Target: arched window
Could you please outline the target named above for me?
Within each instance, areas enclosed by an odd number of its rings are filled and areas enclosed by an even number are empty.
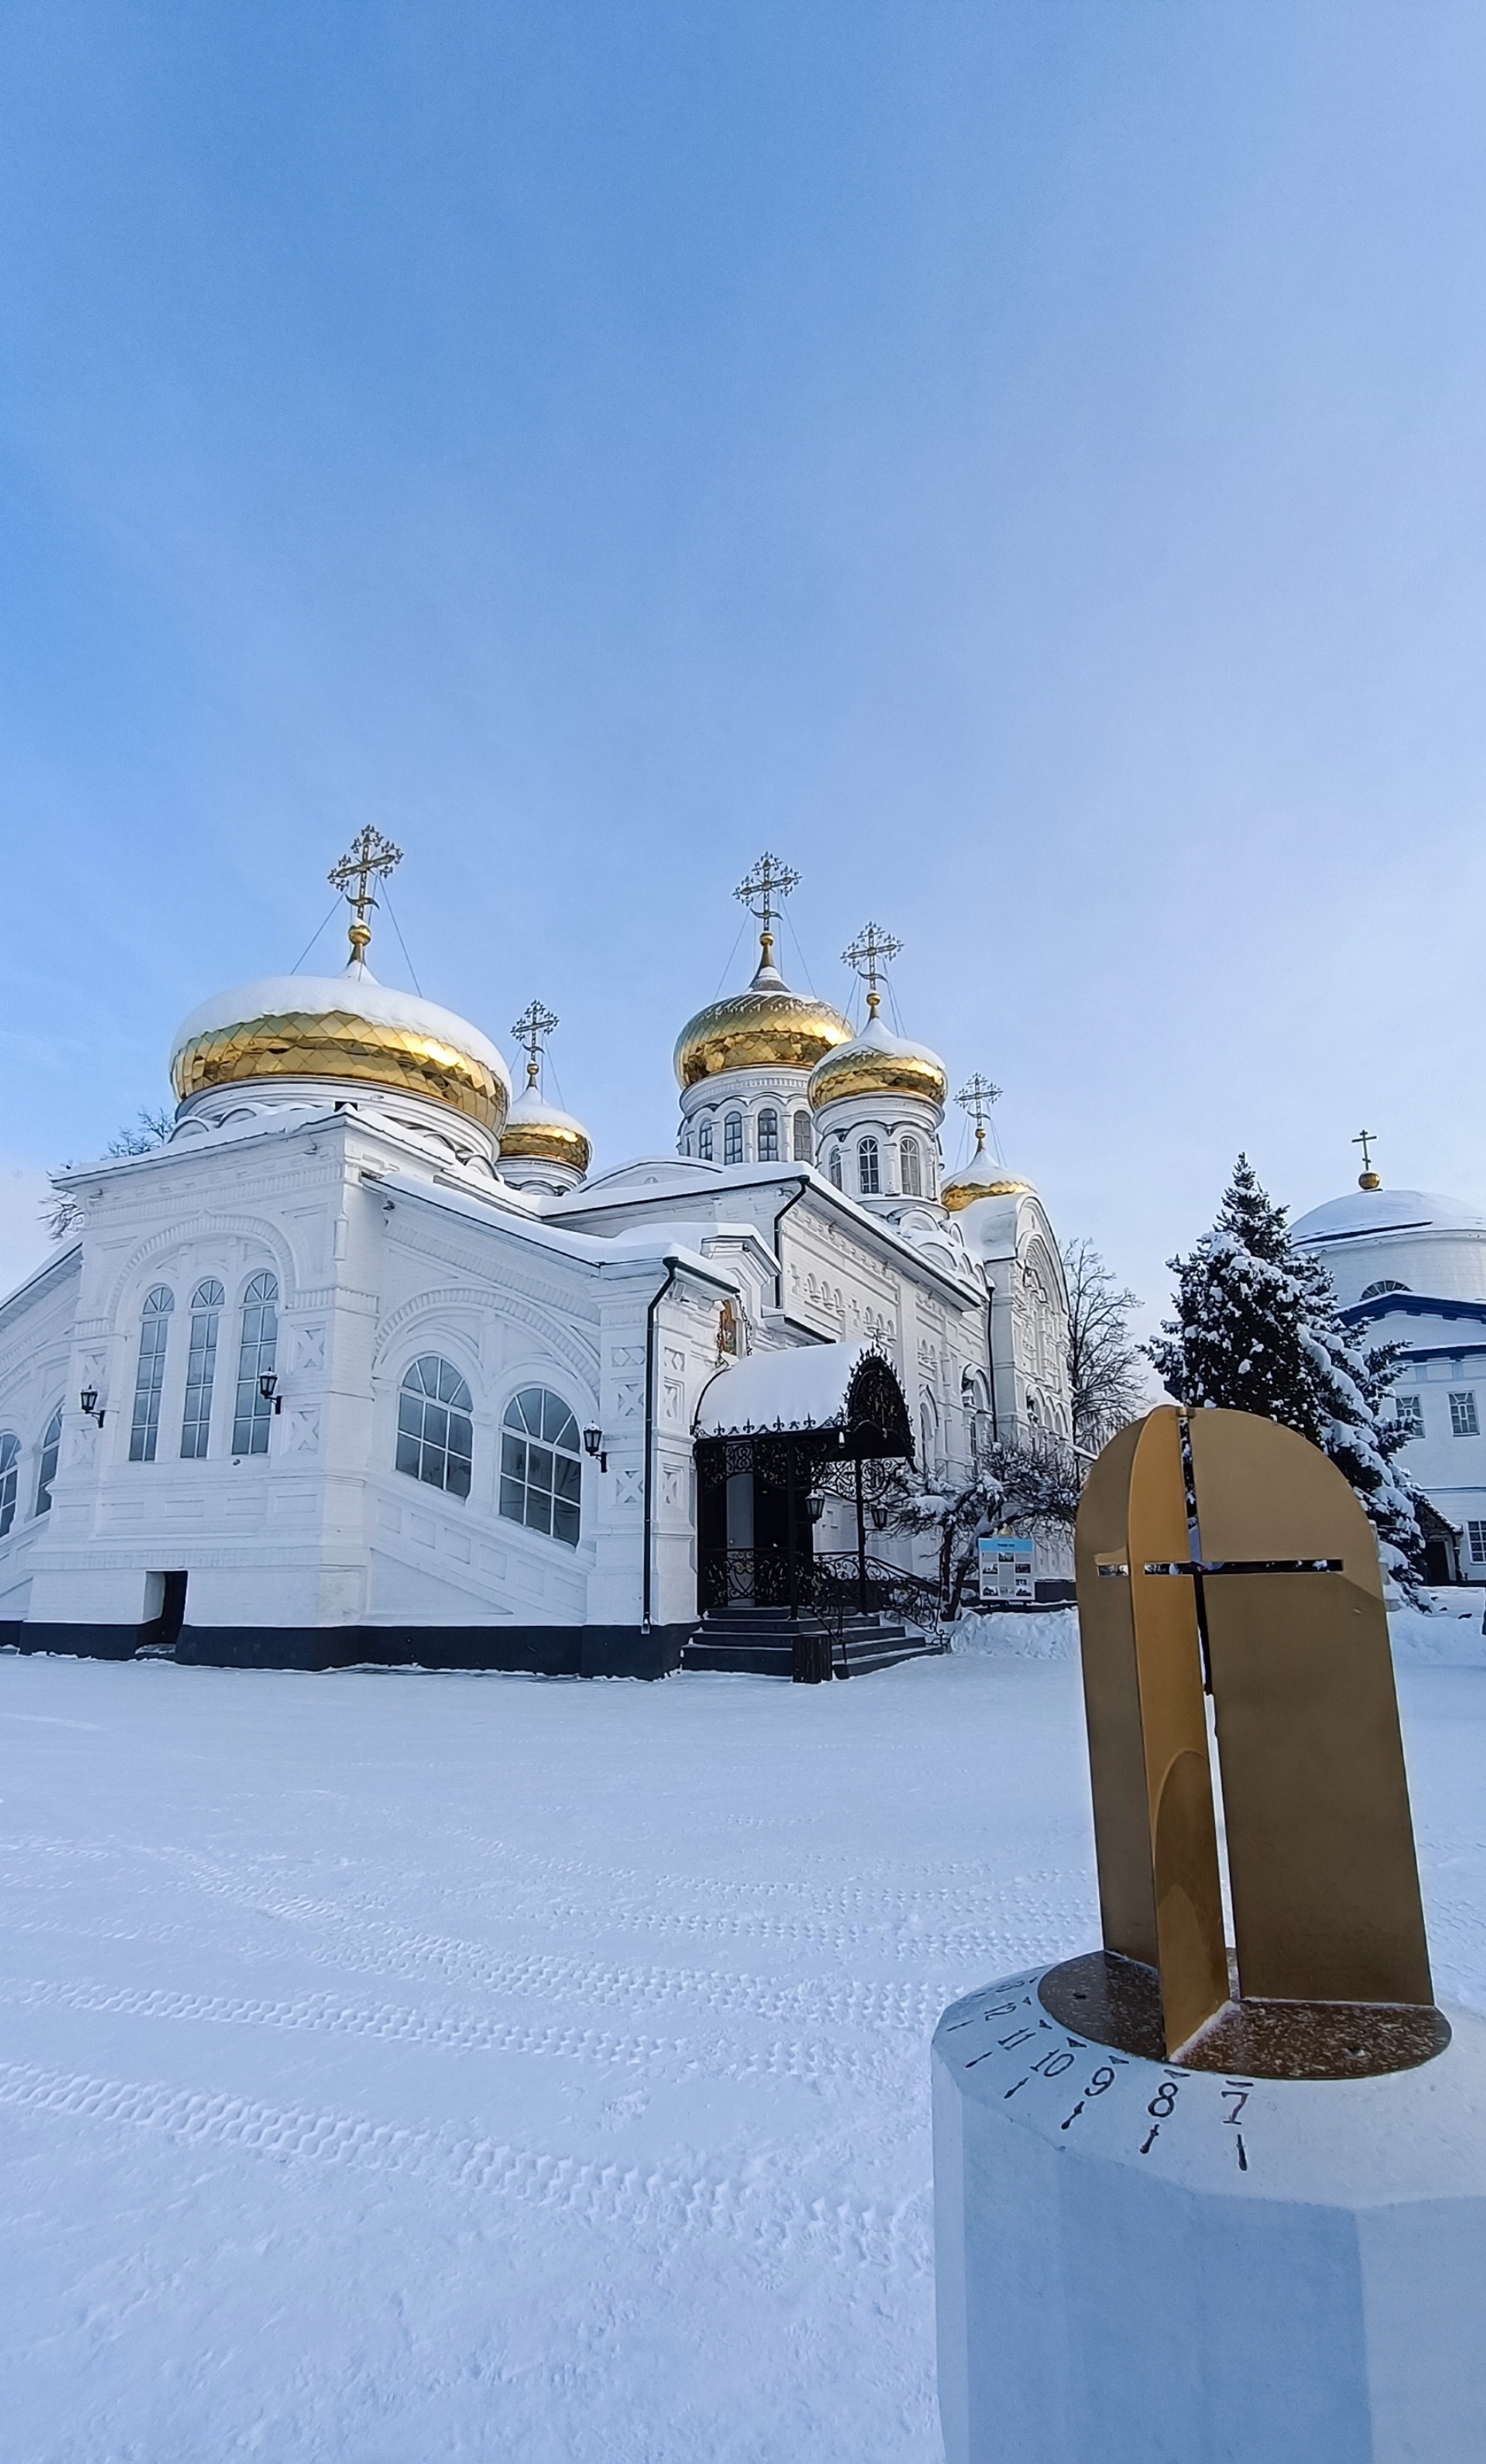
[[[699,1158],[709,1162],[713,1160],[713,1128],[710,1121],[704,1121],[699,1129],[697,1140],[697,1151]]]
[[[1364,1300],[1369,1299],[1392,1292],[1407,1291],[1410,1288],[1402,1282],[1386,1279],[1372,1283],[1364,1288],[1360,1296]]]
[[[42,1439],[33,1512],[38,1517],[50,1511],[52,1507],[52,1488],[57,1470],[63,1412],[59,1403],[49,1419]]]
[[[917,1197],[921,1194],[921,1172],[920,1144],[916,1136],[904,1135],[899,1143],[900,1185],[903,1194]]]
[[[220,1313],[226,1298],[222,1283],[214,1278],[203,1279],[192,1294],[186,1396],[180,1453],[183,1459],[198,1459],[207,1456]]]
[[[880,1193],[880,1164],[878,1140],[874,1136],[865,1136],[859,1140],[857,1151],[859,1190],[864,1195]]]
[[[452,1364],[436,1355],[424,1355],[413,1362],[404,1376],[400,1392],[395,1463],[398,1470],[464,1499],[470,1492],[473,1447],[472,1398],[468,1385]]]
[[[580,1533],[581,1460],[579,1429],[573,1413],[560,1397],[541,1387],[521,1390],[506,1410],[503,1425],[499,1510],[502,1516],[575,1547]]]
[[[838,1145],[832,1149],[829,1161],[829,1177],[832,1185],[839,1191],[843,1185],[841,1150]]]
[[[259,1380],[276,1366],[277,1283],[271,1271],[254,1274],[244,1292],[234,1408],[233,1452],[234,1456],[267,1454],[273,1400],[262,1393]]]
[[[725,1165],[740,1164],[743,1159],[743,1127],[742,1113],[734,1111],[727,1114],[724,1120],[724,1148],[723,1160]]]
[[[20,1446],[18,1438],[12,1433],[0,1434],[0,1538],[4,1538],[11,1530],[14,1518],[17,1499]]]
[[[173,1308],[173,1295],[167,1287],[158,1286],[147,1291],[144,1304],[129,1447],[130,1462],[154,1462],[156,1454],[161,1394],[164,1380],[169,1320]]]
[[[793,1115],[793,1159],[797,1162],[809,1163],[812,1161],[813,1152],[812,1126],[810,1114],[802,1109]]]
[[[773,1108],[765,1108],[759,1112],[757,1123],[757,1157],[760,1162],[779,1160],[779,1115]]]

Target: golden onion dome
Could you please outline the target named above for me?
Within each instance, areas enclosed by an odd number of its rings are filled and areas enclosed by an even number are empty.
[[[792,992],[771,961],[770,936],[764,935],[764,957],[747,990],[708,1004],[685,1025],[676,1045],[676,1075],[683,1090],[731,1070],[783,1067],[808,1071],[834,1048],[850,1042],[852,1031],[848,1022],[829,1003]]]
[[[587,1175],[591,1158],[591,1141],[578,1119],[547,1102],[531,1082],[511,1106],[499,1142],[501,1159],[530,1160],[567,1167],[581,1178]]]
[[[1035,1195],[1033,1185],[1022,1177],[1006,1174],[997,1165],[986,1178],[972,1178],[974,1165],[942,1182],[940,1199],[946,1211],[953,1213],[961,1211],[982,1199],[1011,1195]]]
[[[876,1013],[875,996],[868,996],[872,1013],[862,1033],[825,1055],[815,1067],[810,1080],[809,1098],[812,1110],[817,1112],[837,1100],[872,1096],[913,1096],[942,1111],[946,1099],[947,1084],[943,1063],[927,1047],[888,1033]]]
[[[436,1004],[382,985],[355,958],[342,976],[286,976],[251,982],[214,997],[191,1013],[177,1034],[170,1060],[171,1078],[180,1102],[218,1088],[277,1080],[320,1080],[390,1090],[440,1103],[499,1136],[510,1101],[510,1077],[499,1052],[474,1025]]]

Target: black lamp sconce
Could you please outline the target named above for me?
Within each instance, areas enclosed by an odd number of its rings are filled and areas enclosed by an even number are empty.
[[[584,1449],[590,1458],[596,1458],[601,1471],[607,1472],[607,1452],[603,1450],[603,1433],[599,1426],[586,1426],[583,1431]]]
[[[96,1387],[90,1386],[83,1389],[79,1396],[79,1405],[83,1414],[96,1421],[100,1429],[103,1426],[105,1415],[102,1409],[98,1408],[98,1391]]]
[[[271,1370],[259,1374],[257,1381],[259,1394],[265,1401],[270,1402],[274,1413],[277,1415],[281,1409],[281,1398],[277,1392],[277,1373]]]

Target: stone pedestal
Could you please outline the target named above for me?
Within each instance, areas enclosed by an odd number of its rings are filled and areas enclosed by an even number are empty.
[[[1363,2078],[1297,2079],[1187,2068],[1117,2051],[1075,2033],[1043,2004],[1037,1969],[973,1994],[944,2013],[933,2047],[940,2403],[949,2464],[1462,2464],[1486,2456],[1486,2021],[1452,2008],[1447,2048],[1418,2067]]]

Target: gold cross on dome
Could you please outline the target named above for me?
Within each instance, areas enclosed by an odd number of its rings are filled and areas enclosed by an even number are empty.
[[[842,955],[844,962],[861,977],[868,986],[868,1006],[871,1019],[876,1020],[880,1002],[879,979],[886,965],[902,951],[902,943],[870,919],[854,941]]]
[[[540,1072],[540,1057],[547,1038],[556,1028],[559,1023],[557,1016],[534,999],[510,1030],[514,1038],[526,1051],[527,1091],[536,1088]]]
[[[989,1108],[998,1100],[1002,1090],[980,1073],[976,1071],[956,1097],[956,1103],[969,1114],[975,1124],[977,1155],[984,1151]]]
[[[330,885],[344,893],[354,912],[355,920],[348,929],[353,964],[362,960],[372,935],[366,921],[366,911],[378,903],[370,887],[372,880],[384,880],[402,859],[402,851],[377,829],[366,825],[358,835],[347,854],[338,861],[327,876]]]
[[[1380,1179],[1371,1167],[1370,1143],[1376,1139],[1377,1133],[1363,1130],[1350,1142],[1362,1146],[1364,1169],[1359,1177],[1359,1185],[1365,1190],[1373,1190],[1381,1186]]]
[[[800,874],[766,850],[758,860],[734,893],[738,900],[745,905],[761,923],[761,964],[770,965],[773,940],[772,923],[782,909],[783,902],[799,884]]]

